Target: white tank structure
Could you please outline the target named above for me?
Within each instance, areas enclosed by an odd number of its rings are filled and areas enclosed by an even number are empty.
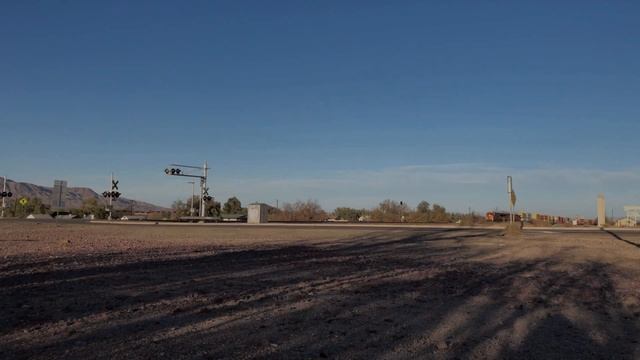
[[[599,194],[597,200],[597,209],[598,223],[598,227],[605,227],[606,225],[606,207],[605,198],[604,194]]]

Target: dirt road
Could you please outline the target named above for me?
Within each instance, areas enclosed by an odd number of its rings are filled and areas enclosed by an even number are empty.
[[[640,235],[633,233],[556,233],[528,232],[520,237],[504,238],[494,229],[378,229],[122,226],[1,221],[0,226],[0,359],[98,359],[165,358],[228,359],[262,358],[411,359],[415,358],[542,359],[640,358]]]

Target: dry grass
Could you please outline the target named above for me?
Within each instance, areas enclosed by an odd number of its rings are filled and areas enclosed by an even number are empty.
[[[393,358],[640,358],[640,245],[636,234],[525,232],[522,236],[505,238],[498,229],[374,229],[222,227],[162,227],[0,223],[0,251],[4,260],[0,268],[0,297],[4,300],[0,320],[0,358],[116,358]]]

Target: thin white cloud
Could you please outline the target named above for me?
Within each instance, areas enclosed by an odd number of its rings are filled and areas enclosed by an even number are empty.
[[[546,168],[520,169],[488,164],[440,164],[436,165],[416,165],[388,168],[378,170],[358,169],[328,173],[318,176],[290,178],[260,178],[237,180],[221,179],[217,187],[219,194],[229,193],[238,194],[251,199],[272,202],[276,199],[283,201],[312,198],[317,199],[328,209],[338,206],[370,207],[387,198],[402,199],[414,204],[423,199],[434,202],[438,202],[455,210],[464,211],[470,206],[480,211],[497,207],[506,208],[504,192],[507,174],[513,176],[522,207],[527,210],[569,214],[592,214],[591,204],[599,192],[606,192],[612,206],[621,207],[623,203],[632,203],[640,200],[629,195],[640,179],[640,170],[634,169],[609,170],[574,168]]]
[[[215,197],[223,201],[232,196],[237,196],[245,203],[259,201],[273,204],[308,199],[317,199],[328,211],[340,205],[369,208],[388,198],[405,201],[414,206],[422,200],[441,204],[454,211],[466,211],[469,207],[478,212],[507,207],[506,186],[506,175],[513,175],[518,198],[518,209],[556,214],[592,216],[595,212],[595,198],[601,191],[607,196],[608,208],[615,208],[618,216],[622,215],[622,205],[640,203],[640,192],[636,185],[640,183],[640,169],[632,168],[608,170],[600,169],[539,167],[526,169],[479,163],[460,163],[458,164],[412,165],[374,170],[368,169],[341,170],[306,176],[290,177],[261,177],[237,179],[226,177],[217,177],[209,184]],[[190,186],[168,182],[160,182],[153,184],[130,184],[128,191],[131,197],[167,206],[176,199],[189,197]]]

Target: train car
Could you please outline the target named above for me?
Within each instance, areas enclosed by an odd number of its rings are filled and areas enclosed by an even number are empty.
[[[489,222],[509,222],[510,220],[510,213],[504,212],[487,212],[486,215],[486,220]],[[514,221],[519,222],[520,222],[522,218],[520,214],[514,214]]]

